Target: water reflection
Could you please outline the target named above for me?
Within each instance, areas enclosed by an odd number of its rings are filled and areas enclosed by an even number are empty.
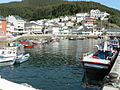
[[[26,48],[25,51],[31,55],[30,60],[22,64],[11,67],[0,67],[0,75],[5,78],[12,81],[19,83],[23,83],[25,82],[31,85],[36,88],[46,90],[98,90],[95,88],[85,88],[81,86],[82,81],[83,73],[84,72],[79,58],[83,56],[83,53],[90,51],[92,51],[94,45],[98,44],[101,41],[99,40],[90,39],[86,39],[84,40],[78,40],[74,41],[68,40],[62,40],[59,42],[51,43],[44,45],[35,46],[34,48]]]

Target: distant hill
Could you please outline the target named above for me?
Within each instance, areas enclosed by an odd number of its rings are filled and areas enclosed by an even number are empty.
[[[61,16],[70,15],[75,15],[77,13],[84,12],[88,12],[92,9],[98,9],[102,11],[106,11],[107,13],[111,14],[110,17],[109,22],[117,25],[120,26],[120,11],[112,8],[110,8],[104,5],[100,5],[102,4],[96,2],[80,1],[73,1],[57,0],[23,0],[20,2],[13,2],[5,4],[0,4],[0,15],[3,16],[14,15],[18,15],[29,20],[36,20],[46,18],[53,18]]]

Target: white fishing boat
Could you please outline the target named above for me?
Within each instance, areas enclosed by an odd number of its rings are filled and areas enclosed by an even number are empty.
[[[15,62],[17,64],[23,63],[24,62],[28,60],[30,56],[30,54],[27,54],[23,55],[25,54],[21,54],[17,56]]]
[[[15,62],[17,50],[17,47],[0,47],[0,66],[13,65]]]

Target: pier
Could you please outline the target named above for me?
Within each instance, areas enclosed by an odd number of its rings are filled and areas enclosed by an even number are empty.
[[[7,80],[0,77],[0,90],[38,90],[32,87],[33,86],[27,85],[26,86],[24,85],[18,84]]]
[[[111,85],[105,85],[103,88],[103,90],[120,90],[120,52],[119,54],[110,72],[110,74],[114,74],[115,77],[114,77],[112,81],[114,82],[111,82]]]
[[[24,34],[22,35],[21,35],[13,37],[5,37],[1,38],[3,37],[0,38],[0,42],[12,42],[18,40],[29,39],[33,39],[46,38],[50,38],[54,37],[54,35],[52,34],[37,34],[39,35],[35,34],[31,35],[33,34]],[[92,38],[96,38],[101,37],[101,38],[104,36],[92,35],[84,35],[70,34],[57,34],[59,35],[55,35],[58,37],[62,37],[66,38],[73,37],[81,37]]]

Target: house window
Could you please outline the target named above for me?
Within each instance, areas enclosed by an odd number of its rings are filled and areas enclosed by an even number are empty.
[[[2,31],[0,31],[0,34],[4,34],[4,32]]]
[[[2,25],[0,25],[0,28],[2,28]]]

